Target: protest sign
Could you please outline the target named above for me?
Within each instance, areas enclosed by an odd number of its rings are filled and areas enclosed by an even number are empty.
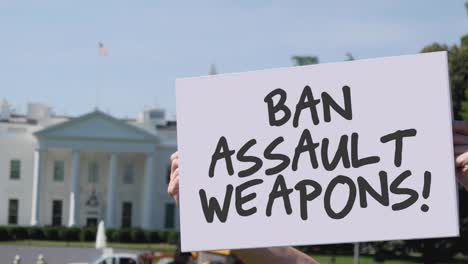
[[[340,243],[366,241],[458,236],[457,186],[455,181],[451,119],[451,105],[446,52],[393,57],[191,78],[177,79],[176,84],[180,186],[181,245],[183,251]]]

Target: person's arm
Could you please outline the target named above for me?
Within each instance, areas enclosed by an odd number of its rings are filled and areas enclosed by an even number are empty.
[[[233,253],[238,257],[245,263],[248,264],[252,263],[259,264],[267,264],[274,263],[283,264],[291,263],[314,264],[318,264],[318,262],[313,259],[309,256],[292,247],[274,247],[270,248],[245,249],[237,250],[233,250]]]
[[[460,184],[468,191],[468,123],[463,121],[454,121],[453,126],[454,136],[453,134],[456,172],[457,178]]]
[[[263,248],[249,249],[233,250],[234,254],[247,264],[256,263],[254,264],[287,263],[316,264],[318,263],[309,256],[291,247],[276,247],[274,248]],[[168,185],[168,194],[173,197],[177,205],[179,204],[179,171],[178,167],[179,159],[178,152],[171,155],[171,172],[170,181]]]

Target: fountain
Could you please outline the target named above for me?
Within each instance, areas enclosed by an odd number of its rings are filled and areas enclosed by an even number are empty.
[[[106,248],[107,240],[106,236],[104,223],[102,219],[99,223],[96,236],[96,243],[95,245],[96,249],[102,249]]]

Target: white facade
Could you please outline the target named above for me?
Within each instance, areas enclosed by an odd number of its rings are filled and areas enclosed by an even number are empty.
[[[75,118],[53,116],[49,108],[36,104],[31,104],[27,115],[14,115],[9,112],[1,115],[0,127],[0,225],[57,225],[76,226],[95,225],[103,218],[107,228],[136,227],[147,229],[178,229],[178,212],[173,201],[167,194],[167,183],[170,164],[169,157],[176,149],[176,131],[175,122],[164,121],[164,111],[155,109],[147,111],[137,120],[120,120],[98,110]]]

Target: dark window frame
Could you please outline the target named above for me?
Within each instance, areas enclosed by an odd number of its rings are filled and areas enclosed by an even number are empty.
[[[131,264],[135,263],[136,264],[136,263],[132,258],[126,257],[120,257],[119,260],[119,264]]]
[[[9,199],[8,202],[8,224],[11,225],[16,225],[18,224],[19,206],[19,199]]]
[[[56,160],[54,161],[53,176],[53,181],[56,182],[63,182],[65,177],[65,164],[64,160]],[[61,172],[60,170],[61,168]]]
[[[87,217],[86,220],[86,227],[97,227],[98,225],[98,218],[96,217]]]
[[[131,162],[128,162],[124,164],[123,173],[123,183],[126,184],[133,184],[135,181],[135,173],[136,169],[135,165]]]
[[[133,207],[132,202],[126,201],[124,202],[122,202],[122,207],[121,218],[122,216],[121,223],[121,227],[124,228],[131,228],[132,226],[132,221]]]
[[[21,179],[21,160],[19,159],[11,159],[10,162],[10,179],[14,180],[18,180]]]
[[[99,178],[100,170],[99,163],[97,160],[93,160],[88,163],[88,183],[97,183],[99,182]]]
[[[62,226],[63,210],[63,200],[55,199],[52,202],[52,218],[51,225],[54,226]]]

